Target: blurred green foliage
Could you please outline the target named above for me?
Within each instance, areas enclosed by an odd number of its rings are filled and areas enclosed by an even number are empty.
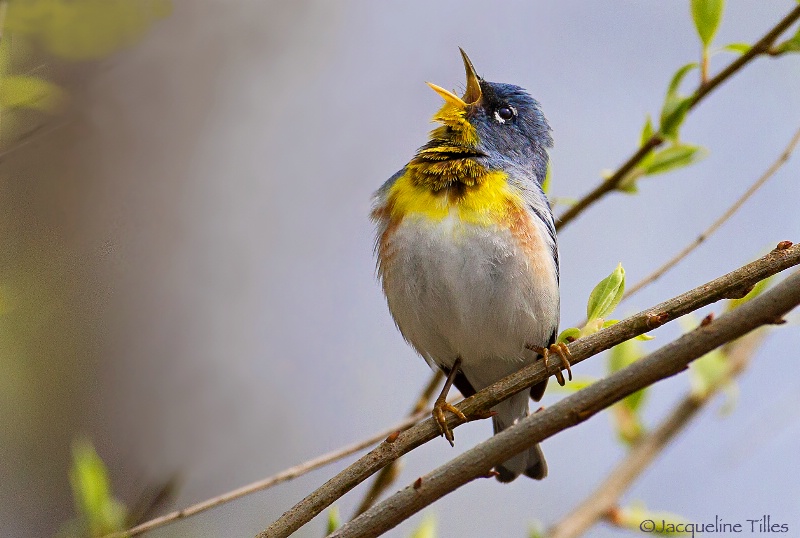
[[[136,42],[154,22],[171,15],[172,5],[169,0],[16,0],[9,3],[4,29],[16,36],[26,36],[53,55],[70,60],[89,60],[102,58]]]
[[[72,454],[73,460],[69,475],[77,515],[75,519],[67,523],[62,531],[61,536],[72,538],[92,538],[101,537],[107,534],[123,530],[126,524],[127,511],[125,506],[114,497],[111,490],[111,483],[106,466],[89,441],[84,439],[73,442]]]

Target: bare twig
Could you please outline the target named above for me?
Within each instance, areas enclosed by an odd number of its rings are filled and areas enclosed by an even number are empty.
[[[722,299],[744,296],[758,281],[800,263],[800,244],[777,250],[760,259],[708,283],[633,316],[597,333],[580,339],[570,344],[571,362],[576,364],[619,343],[649,331],[669,321]],[[392,443],[384,442],[331,479],[285,513],[267,529],[259,534],[259,538],[282,538],[290,535],[351,489],[392,461],[439,435],[439,429],[431,417],[404,432]],[[456,406],[468,417],[484,413],[499,402],[524,389],[547,378],[548,373],[561,367],[559,358],[551,355],[546,365],[539,361],[484,389]],[[461,422],[454,414],[448,414],[448,426],[453,429]]]
[[[430,415],[430,410],[425,408],[387,429],[361,441],[325,454],[280,472],[274,475],[182,509],[167,514],[145,522],[126,531],[110,534],[103,538],[124,538],[141,534],[197,514],[256,492],[264,490],[281,483],[298,477],[318,468],[336,461],[369,447],[395,433],[411,426],[423,418]]]
[[[608,514],[618,503],[621,496],[650,465],[672,439],[676,437],[723,386],[717,383],[706,395],[688,394],[675,406],[670,414],[654,429],[642,438],[615,467],[606,478],[580,505],[547,531],[546,536],[550,538],[576,538],[582,535],[593,525]],[[756,331],[736,341],[730,351],[728,364],[730,380],[737,377],[746,367],[758,346],[764,338],[764,331]]]
[[[624,299],[629,298],[645,287],[658,279],[680,262],[706,240],[739,210],[743,204],[775,174],[789,159],[800,141],[800,130],[798,130],[780,155],[758,179],[710,226],[700,234],[697,238],[674,257],[625,291]]]
[[[563,430],[581,423],[624,397],[686,369],[691,361],[759,327],[772,324],[800,303],[800,271],[797,271],[770,290],[715,320],[685,335],[625,368],[603,379],[541,411],[528,416],[510,428],[486,440],[423,477],[377,505],[331,534],[330,538],[376,537],[387,531],[423,508],[468,482],[487,475],[493,466]]]
[[[705,83],[701,83],[692,95],[688,110],[692,109],[707,95],[756,57],[767,54],[773,44],[781,34],[789,28],[796,20],[800,19],[800,5],[790,12],[747,51],[732,62],[723,70]],[[648,140],[617,170],[569,209],[561,216],[556,224],[557,231],[561,229],[573,220],[589,207],[611,192],[615,191],[631,170],[656,148],[665,141],[660,134],[656,133]]]

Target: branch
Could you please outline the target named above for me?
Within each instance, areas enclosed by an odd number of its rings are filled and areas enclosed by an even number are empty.
[[[635,392],[686,369],[689,363],[716,348],[764,325],[774,324],[800,303],[800,271],[797,271],[769,291],[670,343],[640,360],[539,412],[530,415],[513,426],[495,435],[426,475],[334,532],[329,538],[350,538],[378,536],[440,498],[472,480],[489,475],[492,467],[563,430],[581,423],[614,403]]]
[[[710,226],[699,235],[693,242],[688,245],[679,253],[656,270],[638,282],[626,291],[623,299],[629,298],[648,285],[657,280],[686,257],[713,234],[720,227],[736,213],[747,200],[771,178],[790,158],[800,140],[800,130],[798,130],[780,155],[756,181],[748,188],[744,194],[739,198]]]
[[[742,297],[760,280],[800,263],[800,244],[775,250],[760,259],[708,283],[633,316],[595,334],[579,339],[569,345],[572,364],[576,364],[615,345],[656,328],[664,323],[725,298]],[[386,465],[406,453],[440,435],[439,429],[431,417],[407,430],[391,442],[384,442],[331,479],[293,507],[260,534],[258,538],[286,538],[346,493]],[[552,356],[546,361],[539,361],[484,389],[456,406],[467,416],[478,416],[504,399],[549,377],[549,373],[561,367],[558,357]],[[452,414],[448,414],[448,426],[455,428],[461,421]]]
[[[688,394],[674,407],[672,412],[653,430],[640,440],[616,466],[607,477],[580,505],[547,531],[546,538],[576,538],[582,535],[599,520],[607,516],[618,503],[619,499],[638,477],[645,471],[671,440],[679,434],[723,386],[717,383],[709,393],[702,395]],[[744,371],[758,345],[763,339],[763,330],[749,335],[736,342],[730,356],[730,379],[734,378]]]
[[[800,5],[790,12],[745,53],[739,57],[714,77],[706,82],[699,85],[693,93],[688,107],[687,112],[694,108],[702,99],[756,57],[767,54],[775,40],[800,17]],[[661,134],[656,133],[639,148],[622,166],[569,209],[561,216],[556,224],[556,229],[560,230],[593,204],[609,193],[616,190],[622,181],[632,169],[656,148],[663,144],[664,140]]]
[[[216,507],[256,492],[264,490],[281,483],[298,477],[318,468],[336,461],[369,447],[395,433],[411,426],[423,418],[430,415],[430,410],[424,408],[391,427],[361,441],[333,451],[284,470],[274,475],[241,487],[223,494],[179,510],[174,511],[143,523],[127,530],[106,535],[102,538],[126,538],[144,533]]]

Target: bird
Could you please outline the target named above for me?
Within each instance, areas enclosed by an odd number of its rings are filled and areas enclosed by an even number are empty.
[[[431,412],[443,436],[453,445],[454,436],[447,424],[446,412],[450,411],[466,422],[467,417],[445,399],[453,384],[465,398],[539,359],[555,352],[571,378],[568,348],[557,340],[560,311],[559,256],[553,212],[542,186],[549,164],[548,150],[552,147],[551,129],[537,101],[523,88],[510,84],[489,82],[478,76],[467,54],[459,48],[466,73],[466,89],[462,97],[432,83],[427,83],[445,102],[431,120],[439,124],[413,158],[374,193],[371,216],[376,228],[377,271],[392,317],[402,336],[433,368],[443,371],[447,380]],[[547,385],[547,379],[491,408],[494,434],[510,427],[529,414],[528,397],[539,402]],[[540,447],[536,445],[494,467],[494,475],[500,482],[510,482],[522,474],[540,480],[547,476],[547,465]],[[559,368],[555,375],[562,385],[564,378]]]

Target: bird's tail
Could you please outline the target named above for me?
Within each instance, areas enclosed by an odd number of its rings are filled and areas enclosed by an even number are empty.
[[[547,476],[547,466],[541,446],[537,444],[494,467],[497,474],[497,479],[501,482],[511,482],[522,474],[534,479],[541,480]],[[528,415],[527,391],[507,399],[493,408],[496,414],[493,418],[494,433],[496,434],[511,426]]]

